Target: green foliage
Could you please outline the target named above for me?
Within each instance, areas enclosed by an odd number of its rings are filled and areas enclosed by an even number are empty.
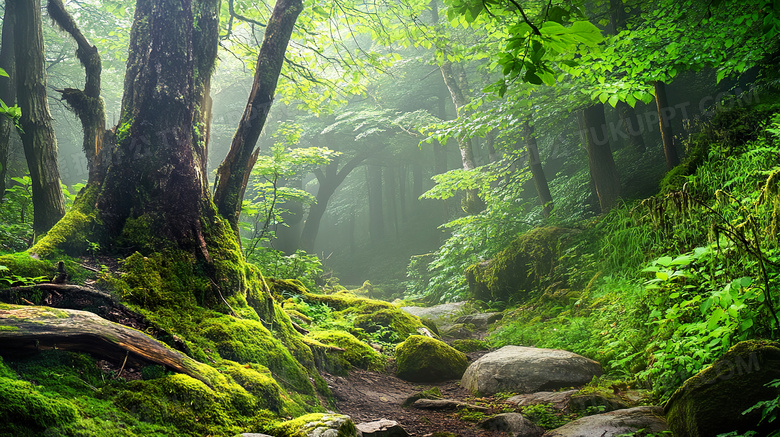
[[[771,423],[776,420],[780,411],[780,395],[777,398],[758,402],[754,405],[743,412],[743,414],[748,414],[756,410],[761,410],[761,419],[757,425],[764,423]],[[765,384],[765,386],[777,389],[780,388],[780,380],[776,379]],[[780,436],[780,430],[774,430],[766,437],[775,437]],[[733,433],[722,435],[718,437],[734,436]]]
[[[537,425],[546,429],[554,429],[562,426],[571,421],[567,418],[559,411],[549,404],[536,404],[527,406],[521,407],[522,414]]]
[[[31,181],[29,176],[9,178],[13,183],[7,188],[4,196],[0,201],[0,248],[0,252],[15,252],[27,249],[32,245],[34,234],[32,229],[33,217]]]
[[[289,213],[284,204],[296,202],[305,205],[315,203],[314,196],[299,188],[284,186],[284,182],[298,178],[304,173],[326,164],[340,154],[326,148],[313,147],[307,148],[289,148],[299,143],[304,129],[294,123],[286,122],[278,126],[273,136],[275,141],[271,147],[271,154],[259,156],[252,171],[248,185],[248,189],[242,208],[242,214],[249,220],[239,222],[239,227],[249,235],[243,238],[244,253],[248,260],[255,262],[264,261],[268,256],[261,252],[272,250],[266,247],[274,238],[274,230],[279,226],[284,226],[284,216]]]

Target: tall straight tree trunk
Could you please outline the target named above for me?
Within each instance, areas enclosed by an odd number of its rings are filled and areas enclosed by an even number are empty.
[[[259,150],[254,150],[272,104],[278,79],[284,60],[286,49],[298,16],[303,9],[303,0],[277,0],[271,16],[268,22],[260,53],[257,62],[254,82],[247,105],[238,128],[234,136],[228,155],[218,169],[215,187],[214,201],[219,211],[230,223],[236,232],[242,203],[249,176],[257,158]]]
[[[40,0],[7,0],[15,10],[15,51],[17,96],[22,115],[20,122],[24,132],[21,136],[32,184],[32,197],[34,213],[33,228],[36,234],[45,233],[65,215],[64,198],[61,190],[57,154],[57,144],[46,94],[46,81]]]
[[[543,206],[542,215],[548,219],[553,208],[553,202],[546,177],[544,173],[540,157],[537,143],[533,128],[527,120],[524,124],[524,134],[526,141],[526,145],[528,153],[528,163],[529,167],[539,199],[540,203]]]
[[[614,204],[620,194],[620,182],[610,147],[608,133],[603,104],[596,104],[584,110],[584,119],[586,143],[590,173],[599,202],[601,212],[607,212]]]
[[[669,170],[679,165],[680,161],[674,144],[671,123],[671,112],[673,109],[669,107],[665,85],[663,81],[656,81],[654,85],[656,97],[656,105],[658,114],[659,124],[663,145],[666,163]]]
[[[15,49],[14,44],[15,20],[14,1],[7,1],[5,7],[3,20],[2,39],[0,43],[0,68],[4,69],[9,77],[0,77],[0,98],[6,105],[11,106],[15,105],[16,101],[16,89],[15,80],[16,76],[15,67]],[[0,117],[0,201],[3,197],[5,192],[8,166],[10,143],[12,133],[14,128],[13,123],[8,117]]]
[[[399,194],[400,216],[402,221],[405,222],[407,218],[407,200],[408,196],[407,191],[407,178],[408,174],[407,165],[404,164],[397,167],[398,174],[399,190]]]
[[[366,168],[367,185],[368,189],[369,211],[369,231],[370,239],[373,244],[377,244],[383,241],[385,237],[385,233],[383,203],[382,167],[377,165],[368,165]]]

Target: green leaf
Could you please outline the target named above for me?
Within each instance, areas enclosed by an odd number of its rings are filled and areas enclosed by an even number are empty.
[[[9,77],[8,73],[4,70],[5,69],[0,68],[0,77]]]
[[[724,310],[721,308],[716,308],[713,312],[708,321],[708,330],[713,331],[718,325],[722,319],[724,315]]]
[[[612,95],[608,100],[608,102],[613,108],[616,107],[617,103],[618,103],[619,99],[617,95]]]
[[[671,265],[673,260],[672,258],[668,256],[664,256],[657,259],[655,262],[656,263],[661,265],[667,267]]]

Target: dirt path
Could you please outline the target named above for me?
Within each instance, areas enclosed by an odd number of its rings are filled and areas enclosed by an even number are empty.
[[[331,389],[337,402],[337,407],[340,413],[348,415],[357,423],[386,419],[397,421],[412,436],[423,436],[437,432],[448,432],[464,437],[484,437],[503,436],[503,433],[483,430],[475,427],[473,423],[460,420],[453,411],[433,411],[401,407],[407,398],[423,390],[438,386],[444,398],[473,402],[469,397],[470,394],[455,381],[436,384],[415,384],[404,381],[389,374],[353,369],[347,377],[323,374]]]

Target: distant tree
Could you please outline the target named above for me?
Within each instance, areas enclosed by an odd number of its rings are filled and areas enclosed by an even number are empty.
[[[13,1],[6,1],[2,25],[3,25],[2,36],[0,43],[0,68],[6,72],[7,76],[0,75],[0,101],[7,105],[14,105],[16,100],[15,96],[16,92],[15,79],[16,75],[15,68],[15,46],[14,42],[15,28],[15,14]],[[9,146],[13,127],[13,123],[11,119],[7,117],[0,117],[0,199],[2,199],[5,192],[6,184],[6,177],[8,168]]]

